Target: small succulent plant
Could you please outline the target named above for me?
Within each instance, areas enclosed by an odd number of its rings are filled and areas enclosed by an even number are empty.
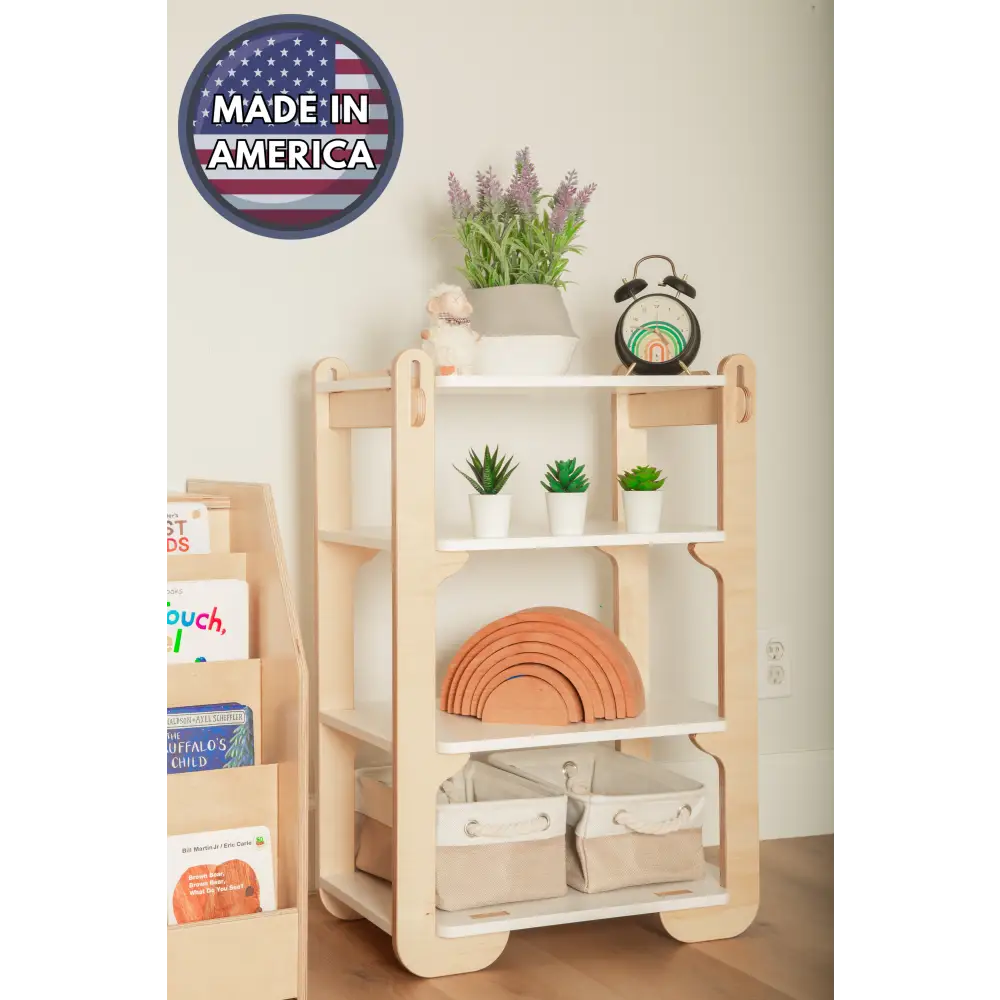
[[[618,480],[623,490],[628,491],[652,491],[659,490],[664,484],[663,472],[652,466],[637,466],[632,469],[618,475]]]
[[[555,466],[547,465],[546,479],[540,482],[544,489],[551,493],[581,493],[586,492],[589,486],[589,480],[584,473],[585,465],[577,465],[575,457],[568,460],[555,460]]]
[[[473,473],[473,477],[457,467],[453,466],[476,490],[480,495],[494,495],[499,494],[518,465],[510,466],[514,456],[498,457],[498,447],[496,445],[492,453],[487,445],[481,460],[471,447],[467,463]]]

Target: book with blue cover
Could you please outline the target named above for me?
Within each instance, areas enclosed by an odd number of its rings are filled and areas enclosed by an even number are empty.
[[[218,704],[171,708],[167,708],[167,775],[217,769],[250,766],[254,765],[253,716],[250,707],[237,703],[222,703]]]

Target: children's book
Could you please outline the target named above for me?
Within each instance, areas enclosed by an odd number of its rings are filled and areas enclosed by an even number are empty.
[[[249,655],[249,595],[247,583],[241,580],[222,579],[167,582],[167,663],[248,659]]]
[[[237,703],[223,703],[208,705],[167,708],[167,775],[224,768],[250,766],[254,765],[253,716],[250,707]]]
[[[271,832],[265,825],[173,836],[168,837],[168,925],[272,911],[276,909]]]
[[[211,552],[208,507],[203,502],[173,502],[168,499],[167,508],[167,554],[202,554]]]

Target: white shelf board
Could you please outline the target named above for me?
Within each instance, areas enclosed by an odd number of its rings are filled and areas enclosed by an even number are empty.
[[[568,889],[565,896],[544,900],[503,904],[462,911],[437,911],[437,932],[440,937],[454,938],[651,913],[724,905],[729,901],[729,893],[720,886],[718,868],[708,865],[704,879],[695,881],[662,883],[589,894]],[[392,932],[392,889],[389,883],[360,872],[319,878],[320,886],[388,934]]]
[[[390,883],[361,872],[354,871],[344,874],[328,877],[320,877],[319,886],[357,912],[388,934],[392,934],[392,889]]]
[[[646,534],[631,534],[625,531],[623,523],[612,521],[589,521],[584,534],[577,536],[554,536],[535,529],[519,529],[520,532],[504,538],[477,538],[458,533],[447,532],[436,539],[438,551],[501,551],[646,545],[657,545],[720,542],[725,540],[724,532],[712,526],[673,526],[668,530]],[[320,531],[320,539],[326,542],[349,545],[378,550],[388,550],[391,546],[391,532],[388,526],[378,527],[358,527],[343,531]]]
[[[443,395],[482,394],[517,394],[535,391],[568,390],[621,390],[645,392],[651,390],[725,386],[725,375],[633,376],[591,375],[535,376],[473,375],[469,376],[436,376],[436,393]],[[316,390],[319,394],[384,389],[391,388],[391,378],[387,375],[317,383]]]
[[[724,905],[729,902],[729,893],[718,883],[718,869],[707,865],[707,876],[699,881],[665,883],[625,888],[601,893],[581,893],[569,887],[565,896],[544,900],[504,904],[472,910],[448,912],[437,910],[437,932],[439,937],[454,938],[643,914]]]
[[[502,723],[484,723],[472,717],[455,715],[437,710],[437,752],[448,754],[478,753],[502,750],[545,747],[607,741],[674,736],[725,731],[725,721],[719,717],[717,707],[691,698],[672,695],[656,702],[647,695],[649,702],[645,711],[635,718],[545,727]],[[360,704],[354,709],[327,711],[321,709],[319,716],[321,723],[386,751],[392,751],[392,714],[390,702]]]

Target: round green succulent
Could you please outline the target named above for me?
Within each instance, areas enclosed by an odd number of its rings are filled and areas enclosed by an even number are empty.
[[[665,479],[661,471],[652,466],[637,466],[630,470],[619,474],[618,480],[623,490],[628,491],[653,491],[658,490],[664,485]]]
[[[575,457],[568,460],[555,460],[555,467],[547,465],[546,479],[540,482],[544,489],[551,493],[585,493],[589,486],[589,480],[584,473],[585,465],[577,465]]]

